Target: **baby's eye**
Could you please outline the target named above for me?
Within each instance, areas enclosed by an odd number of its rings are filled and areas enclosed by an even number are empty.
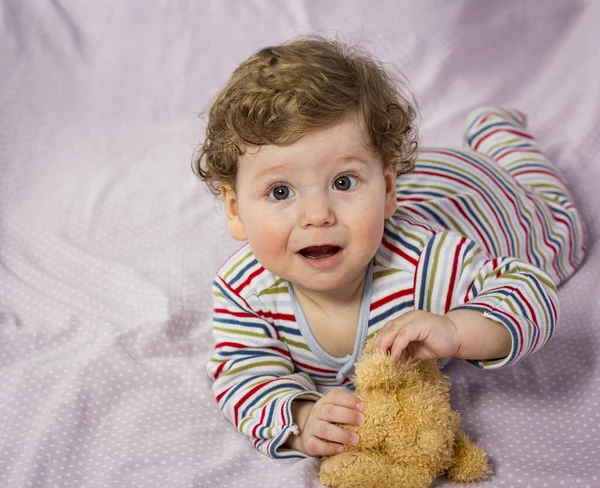
[[[269,192],[269,197],[276,200],[284,200],[290,197],[295,195],[291,189],[286,186],[282,185],[274,188]]]
[[[353,176],[348,175],[344,175],[339,177],[334,181],[333,186],[334,189],[342,191],[346,191],[355,188],[358,182],[357,178]]]

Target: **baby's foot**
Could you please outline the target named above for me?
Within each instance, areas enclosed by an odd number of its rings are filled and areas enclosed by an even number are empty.
[[[485,106],[484,107],[480,107],[472,111],[467,118],[467,133],[472,130],[476,126],[481,126],[487,122],[498,121],[504,121],[521,127],[526,129],[527,123],[527,118],[525,114],[516,109],[507,109],[499,107]]]

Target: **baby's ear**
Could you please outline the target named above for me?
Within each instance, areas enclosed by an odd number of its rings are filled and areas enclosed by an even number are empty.
[[[397,176],[397,164],[393,163],[385,168],[385,173],[384,171],[386,193],[385,200],[385,219],[390,218],[395,212],[397,208],[397,198],[396,194]]]
[[[228,226],[228,230],[232,238],[241,241],[245,241],[247,238],[239,212],[236,192],[230,183],[223,183],[220,187],[221,193],[224,203]]]

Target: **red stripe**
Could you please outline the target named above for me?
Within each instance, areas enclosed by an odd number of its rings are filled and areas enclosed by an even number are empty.
[[[230,293],[243,302],[246,307],[250,310],[252,310],[252,307],[248,304],[246,300],[244,300],[222,277],[218,277],[224,287],[228,289]],[[274,332],[275,335],[277,340],[280,340],[280,335],[276,327],[273,327],[271,323],[270,325],[268,322],[264,322],[270,326],[270,330]]]
[[[270,318],[274,320],[279,320],[295,322],[295,317],[293,314],[275,313],[268,311],[257,310],[256,313],[262,317],[266,318]]]
[[[264,387],[272,382],[279,380],[279,378],[275,378],[264,382],[257,385],[250,390],[246,392],[246,394],[242,396],[234,406],[234,420],[236,427],[238,424],[238,416],[239,410],[246,400],[251,396],[257,391]]]
[[[299,361],[298,360],[294,360],[295,365],[297,365],[302,368],[305,369],[317,372],[334,374],[335,372],[334,370],[328,369],[319,368]]]
[[[282,402],[282,404],[280,408],[280,411],[282,423],[282,427],[284,427],[288,424],[287,423],[285,416],[285,412],[286,402]]]
[[[216,308],[214,311],[215,314],[219,313],[220,314],[230,315],[232,316],[248,318],[256,318],[256,316],[257,315],[242,311],[235,311],[223,308]]]
[[[539,342],[541,335],[541,330],[539,330],[537,318],[535,313],[528,300],[522,293],[519,289],[514,289],[516,293],[520,296],[522,300],[526,305],[529,310],[530,314],[532,318],[533,325],[538,329],[538,334],[537,334],[535,342],[532,347],[529,348],[528,355],[535,351]]]
[[[430,200],[429,198],[421,197],[410,197],[398,196],[397,199],[396,199],[398,203],[403,202],[421,202]]]
[[[514,198],[496,181],[492,180],[494,184],[504,195],[510,203],[514,211],[517,217],[520,213],[517,209]],[[449,156],[453,156],[472,166],[475,166],[472,162],[465,158],[461,157],[458,153],[454,153],[442,150],[431,150],[430,152],[434,153],[443,154]],[[528,245],[526,246],[527,262],[533,262],[532,256],[530,254]],[[524,233],[524,235],[528,235],[527,230],[521,220],[522,219],[517,219]],[[463,183],[478,193],[483,195],[480,189],[471,186],[467,183]],[[503,226],[500,226],[503,232],[504,232]],[[495,216],[495,211],[491,209]],[[500,222],[499,217],[496,221]]]
[[[540,149],[534,148],[521,147],[519,148],[508,148],[503,153],[502,151],[492,157],[497,161],[499,161],[505,157],[513,153],[532,153],[536,154],[541,155]]]
[[[521,136],[526,139],[533,140],[532,136],[524,132],[513,129],[511,129],[505,127],[497,128],[488,132],[476,142],[474,146],[472,146],[476,152],[481,143],[494,134],[501,132],[506,132]]]
[[[413,290],[409,288],[410,289],[404,289],[371,303],[370,308],[370,312],[380,307],[397,298],[403,297],[411,294]]]
[[[454,291],[455,286],[455,282],[458,271],[458,267],[459,257],[461,253],[461,249],[466,241],[466,237],[462,237],[457,247],[456,247],[452,266],[452,270],[450,280],[448,291],[446,297],[446,301],[444,309],[444,313],[446,313],[450,310],[452,298]]]
[[[430,232],[433,234],[435,233],[430,226],[425,225],[421,223],[411,220],[407,218],[403,218],[391,217],[395,220],[398,221],[402,221],[407,223],[410,225],[415,226]]]
[[[557,182],[557,184],[562,184],[559,178],[557,178],[556,174],[549,170],[545,169],[534,169],[526,168],[521,170],[512,172],[511,173],[512,176],[530,175],[541,175],[550,176],[553,180]]]
[[[499,215],[493,205],[490,203],[489,196],[479,188],[470,184],[470,183],[459,178],[445,173],[440,173],[433,171],[420,170],[419,173],[434,176],[439,178],[448,179],[452,181],[457,182],[471,189],[481,196],[486,205],[495,218],[497,225],[504,237],[508,249],[512,249],[511,243]],[[453,156],[452,153],[441,151],[429,151],[442,154],[449,156]],[[457,153],[455,156],[462,161],[469,163],[469,160],[461,158]],[[518,214],[515,205],[513,204],[513,208],[515,208],[515,213]],[[457,205],[454,199],[451,199],[455,206]],[[474,226],[476,230],[478,226]],[[493,181],[498,186],[497,182]],[[506,196],[510,199],[504,191]],[[485,239],[483,243],[485,245]],[[490,251],[488,246],[488,252]]]
[[[256,438],[257,437],[256,434],[257,429],[263,424],[266,408],[264,407],[263,406],[261,413],[260,419],[258,423],[256,424],[252,430],[252,434],[251,432],[252,437]]]
[[[539,223],[542,231],[542,235],[544,242],[548,248],[552,249],[554,257],[551,261],[552,267],[557,277],[561,277],[561,274],[557,267],[556,263],[556,259],[559,251],[557,247],[553,244],[551,244],[547,238],[548,234],[547,235],[546,228],[541,219],[539,212],[536,212],[536,216]]]
[[[397,247],[390,243],[384,238],[382,240],[382,244],[388,249],[402,257],[408,261],[412,264],[416,266],[417,262],[418,261],[414,258],[413,258]]]
[[[262,273],[265,269],[264,267],[260,266],[260,267],[256,269],[253,273],[250,274],[246,280],[235,289],[236,293],[240,293],[255,277]]]
[[[222,397],[230,390],[236,385],[233,385],[231,386],[216,396],[216,399],[218,403]],[[224,362],[223,364],[225,364]]]
[[[478,235],[480,239],[480,241],[485,247],[488,254],[492,252],[492,249],[490,249],[490,246],[483,235],[480,231],[478,227],[465,212],[463,208],[460,206],[456,200],[452,199],[451,202],[456,207],[459,212],[467,221],[471,225]]]
[[[222,361],[217,368],[213,377],[215,381],[218,377],[219,377],[227,361]],[[217,397],[217,401],[219,398],[220,397]]]
[[[571,232],[570,226],[568,222],[554,215],[554,220],[555,220],[563,224],[568,230],[569,246],[572,252],[567,253],[568,260],[570,265],[571,265],[572,269],[576,268],[573,258],[573,252],[575,251],[574,236],[572,230]]]

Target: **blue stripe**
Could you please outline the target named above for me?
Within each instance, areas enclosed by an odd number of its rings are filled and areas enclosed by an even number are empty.
[[[405,248],[410,250],[418,255],[422,251],[417,247],[406,240],[399,234],[395,234],[390,231],[386,226],[384,229],[384,234],[393,240],[399,243],[401,248]]]
[[[264,331],[265,335],[270,338],[274,338],[273,337],[266,325],[260,323],[250,322],[245,322],[231,319],[213,318],[213,322],[225,324],[238,325],[248,327],[258,328]]]
[[[509,363],[513,362],[516,356],[519,346],[518,334],[515,328],[508,319],[502,316],[495,314],[487,308],[475,305],[465,304],[460,306],[453,308],[453,310],[465,309],[470,310],[475,310],[489,315],[493,315],[496,319],[501,321],[505,325],[509,331],[511,335],[513,343],[517,346],[511,348],[511,353],[509,357]],[[474,362],[473,362],[473,364],[479,364]]]
[[[246,271],[252,267],[257,265],[258,263],[257,259],[253,259],[244,267],[231,279],[230,278],[229,284],[232,286],[244,275]]]
[[[475,118],[473,120],[467,127],[465,131],[466,134],[468,134],[474,125],[478,122],[485,116],[489,114],[488,112],[482,112]]]
[[[278,403],[277,401],[272,401],[269,405],[268,413],[266,417],[266,421],[263,426],[258,429],[257,433],[257,437],[262,438],[264,439],[263,432],[267,429],[268,429],[271,424],[273,420],[273,413]]]
[[[379,323],[381,321],[386,319],[393,314],[406,308],[414,308],[414,300],[410,300],[408,301],[397,305],[378,315],[373,317],[369,320],[368,327],[370,327],[375,324]]]
[[[489,192],[485,191],[479,187],[479,183],[466,175],[449,168],[432,165],[426,165],[431,169],[447,173],[452,175],[464,181],[468,181],[473,186],[482,190],[482,192],[486,198],[483,199],[493,206],[505,227],[508,229],[508,223],[505,217],[505,212]],[[509,194],[515,195],[506,184],[494,175],[490,173],[489,169],[484,166],[481,161],[473,157],[470,154],[452,150],[447,150],[461,156],[477,164],[480,169],[484,169],[487,176],[493,180],[502,183]],[[509,236],[513,251],[516,247],[514,241],[510,237],[510,231]],[[441,156],[446,162],[450,162],[446,156]]]
[[[572,239],[575,244],[576,236],[575,232],[576,226],[573,221],[572,215],[564,210],[556,208],[552,210],[555,214],[559,214],[566,218],[569,224],[569,229],[565,237],[570,240]],[[572,247],[570,257],[573,262],[577,265],[576,253],[579,249],[575,247]],[[566,265],[569,266],[568,262]],[[569,235],[572,234],[572,236]]]
[[[276,450],[280,445],[282,441],[283,437],[292,425],[291,410],[289,404],[293,400],[289,400],[288,405],[284,408],[285,422],[288,427],[282,430],[279,435],[275,438],[270,447],[267,454],[274,458],[303,458],[306,457],[301,455],[295,454],[285,454],[281,455],[277,454]]]
[[[556,324],[555,319],[552,315],[552,309],[551,304],[546,291],[542,288],[541,283],[534,274],[528,273],[524,273],[524,275],[531,279],[534,285],[538,291],[544,302],[545,307],[549,314],[550,318],[550,331],[548,341],[550,340],[554,333]],[[558,307],[557,312],[558,314]]]
[[[430,257],[432,250],[433,243],[435,239],[435,235],[433,238],[429,240],[422,255],[424,254],[424,271],[422,274],[422,278],[419,296],[419,302],[417,307],[420,311],[424,309],[425,290],[425,285],[429,278],[428,274]]]
[[[290,335],[298,336],[302,335],[299,329],[285,326],[277,325],[276,328],[280,331]]]
[[[437,198],[442,198],[446,196],[446,194],[438,192],[430,191],[419,189],[412,189],[400,190],[396,189],[396,195],[401,199],[405,196],[417,195],[420,196],[425,195]],[[400,202],[399,201],[399,205],[402,206]],[[414,203],[412,202],[406,202],[409,203]]]
[[[536,147],[529,143],[525,143],[521,144],[512,144],[504,146],[501,147],[495,150],[491,153],[490,152],[490,157],[495,158],[498,154],[507,150],[508,149],[527,148],[527,147],[536,149],[534,148]]]
[[[256,380],[257,376],[251,376],[241,381],[234,386],[229,391],[221,400],[224,406],[226,404],[232,396],[241,388],[246,384],[252,381]]]
[[[266,357],[276,357],[281,358],[288,359],[287,356],[275,353],[276,352],[267,352],[263,350],[251,349],[246,349],[238,348],[237,350],[231,351],[223,351],[219,350],[217,354],[218,356],[225,357],[236,356],[241,355],[247,358]]]
[[[552,243],[556,245],[556,249],[553,249],[553,253],[560,255],[560,251],[562,247],[562,243],[556,240],[552,235],[548,226],[547,220],[540,218],[541,222],[542,221],[546,236]],[[564,270],[560,266],[556,266],[562,279],[566,279],[566,274]],[[537,210],[540,215],[544,215],[543,210],[540,206],[538,201],[534,200],[535,205]]]
[[[507,206],[514,207],[516,212],[526,224],[526,228],[532,228],[531,221],[523,212],[519,204],[520,199],[506,182],[504,178],[498,178],[484,162],[476,158],[468,152],[464,151],[445,149],[447,151],[459,156],[463,157],[473,163],[484,173],[492,180],[500,185],[512,197],[513,205],[507,203]],[[476,188],[479,188],[479,183],[466,175],[447,168],[442,167],[429,164],[424,166],[440,171],[445,172],[470,183]],[[510,229],[505,216],[505,212],[499,205],[493,195],[486,191],[481,191],[487,198],[486,200],[495,208],[496,212],[503,224],[505,229]],[[533,241],[526,239],[528,247],[538,267],[540,263],[533,249]],[[517,248],[516,244],[511,232],[508,232],[508,238],[511,245],[511,252],[514,253]],[[448,161],[449,157],[442,156],[440,157],[452,165],[452,161]]]
[[[279,382],[275,381],[273,385],[266,389],[261,390],[260,394],[253,399],[245,408],[242,413],[242,418],[245,418],[249,410],[255,406],[261,399],[270,393],[276,390],[285,388],[290,387],[299,391],[305,392],[302,386],[297,383],[291,382]]]
[[[446,228],[450,228],[451,226],[446,223],[438,214],[438,213],[429,208],[423,203],[418,203],[416,206],[422,210],[423,210],[435,221],[443,227]]]
[[[484,132],[496,127],[506,127],[515,128],[514,124],[511,124],[509,121],[504,120],[495,122],[485,125],[476,132],[470,136],[467,136],[467,141],[469,146],[471,146],[474,139],[475,139]],[[488,113],[484,115],[489,115]]]

